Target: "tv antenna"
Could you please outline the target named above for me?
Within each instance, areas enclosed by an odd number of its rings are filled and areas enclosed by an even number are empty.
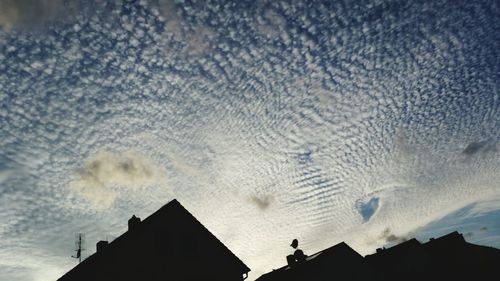
[[[81,254],[84,249],[83,250],[82,246],[84,242],[83,239],[83,235],[82,233],[78,233],[76,236],[75,246],[76,250],[75,248],[76,255],[70,257],[74,258],[79,259],[79,263],[81,263],[82,259],[82,254]]]

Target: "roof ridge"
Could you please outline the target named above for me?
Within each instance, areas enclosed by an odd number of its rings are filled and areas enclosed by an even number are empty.
[[[221,241],[207,228],[192,214],[178,201],[175,199],[168,203],[167,204],[167,205],[174,201],[188,214],[204,229],[217,241],[232,255],[248,270],[247,272],[251,271],[250,270],[246,264],[233,253],[225,244]]]

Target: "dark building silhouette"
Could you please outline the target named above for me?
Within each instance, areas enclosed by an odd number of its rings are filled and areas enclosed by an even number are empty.
[[[412,239],[387,249],[383,248],[377,250],[375,254],[369,255],[364,258],[343,242],[332,247],[305,258],[304,262],[299,262],[291,255],[287,257],[288,264],[281,268],[274,270],[259,277],[257,281],[278,281],[285,280],[292,281],[355,280],[389,281],[412,280],[500,280],[500,250],[495,248],[476,245],[466,242],[462,235],[457,232],[453,232],[439,238],[430,240],[426,243],[420,243],[417,239]]]
[[[362,281],[371,280],[375,274],[365,261],[362,256],[352,249],[346,243],[342,242],[334,246],[309,256],[305,256],[303,260],[295,258],[295,254],[287,256],[287,265],[263,275],[256,280],[261,281],[298,281],[315,280],[319,281],[328,280],[343,280]]]
[[[500,250],[495,248],[476,245],[466,242],[462,235],[456,231],[439,238],[432,239],[425,243],[421,243],[415,239],[410,240],[390,248],[386,249],[380,249],[374,254],[365,257],[368,263],[376,270],[378,280],[495,280],[500,280]]]
[[[128,231],[109,243],[105,241],[98,242],[96,246],[97,252],[90,256],[60,278],[59,281],[75,281],[146,280],[150,281],[161,280],[178,280],[182,281],[209,280],[235,281],[245,279],[250,269],[227,248],[176,200],[173,200],[144,220],[133,216],[128,222]]]

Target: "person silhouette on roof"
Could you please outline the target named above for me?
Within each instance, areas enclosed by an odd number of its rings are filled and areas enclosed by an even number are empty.
[[[305,261],[306,256],[303,252],[302,250],[298,249],[298,240],[296,239],[295,238],[292,242],[292,243],[290,246],[295,249],[293,256],[294,255],[295,262],[301,262]]]

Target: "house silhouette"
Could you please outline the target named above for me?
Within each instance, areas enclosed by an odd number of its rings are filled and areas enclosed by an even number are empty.
[[[134,215],[128,222],[128,230],[112,242],[100,241],[96,245],[97,251],[61,277],[57,281],[101,281],[118,280],[127,281],[146,280],[150,281],[163,280],[188,281],[201,280],[217,280],[224,281],[243,280],[248,276],[249,268],[239,259],[176,200],[172,200],[143,221]],[[291,246],[296,249],[294,254],[286,257],[287,265],[258,277],[257,281],[306,281],[346,280],[353,281],[440,280],[498,280],[500,276],[498,269],[500,265],[500,249],[476,245],[466,242],[463,236],[456,231],[422,244],[414,238],[389,248],[380,248],[373,254],[363,257],[343,242],[309,256],[297,249],[298,241],[294,240]]]
[[[285,280],[290,281],[315,280],[319,281],[334,280],[345,280],[362,281],[370,280],[375,273],[368,265],[361,255],[355,251],[345,243],[343,242],[307,257],[301,262],[297,262],[287,256],[287,265],[259,277],[256,281],[278,281]]]
[[[369,255],[364,258],[343,242],[305,258],[301,263],[289,257],[287,265],[260,276],[256,281],[322,281],[326,280],[349,281],[353,280],[392,281],[408,280],[412,281],[421,280],[500,280],[499,268],[500,262],[500,250],[495,248],[476,245],[466,242],[462,235],[456,231],[439,238],[432,239],[425,243],[421,243],[414,238],[387,249],[383,248],[377,250],[375,254]]]
[[[245,280],[250,269],[239,259],[176,200],[173,200],[142,221],[134,215],[128,222],[128,231],[111,242],[101,241],[96,244],[97,251],[61,277],[58,281],[73,281],[146,280],[150,281],[161,280],[179,280],[183,281],[200,280],[220,280],[224,281]]]
[[[386,249],[380,249],[374,254],[366,256],[365,258],[372,268],[376,269],[378,280],[385,280],[389,281],[394,280],[499,280],[500,278],[498,267],[500,264],[500,250],[495,248],[477,245],[466,242],[462,235],[456,231],[435,239],[431,238],[427,243],[421,243],[415,239],[412,239],[390,248]]]

